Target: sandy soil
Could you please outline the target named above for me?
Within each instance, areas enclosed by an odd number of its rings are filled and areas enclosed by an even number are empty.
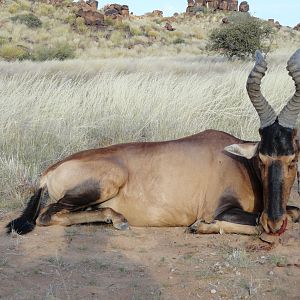
[[[184,228],[132,228],[126,231],[117,231],[112,226],[99,224],[68,227],[53,226],[46,228],[37,227],[35,231],[25,236],[7,236],[1,228],[0,259],[0,299],[180,299],[300,299],[300,224],[289,224],[288,230],[283,236],[280,244],[273,248],[256,237],[236,235],[193,235],[184,232]],[[6,215],[1,217],[0,225],[2,229],[11,216]]]

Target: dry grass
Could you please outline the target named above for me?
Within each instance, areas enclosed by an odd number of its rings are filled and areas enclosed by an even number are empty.
[[[24,198],[35,184],[40,173],[47,165],[73,152],[87,148],[105,146],[115,143],[134,141],[151,141],[172,139],[195,133],[208,128],[223,130],[245,139],[258,139],[258,117],[246,94],[244,85],[253,63],[228,62],[217,57],[178,56],[174,58],[146,58],[142,59],[124,58],[101,60],[34,63],[30,62],[0,63],[0,131],[0,209],[9,209],[23,205]],[[288,98],[294,91],[293,83],[285,70],[286,60],[294,49],[272,55],[270,59],[270,69],[263,83],[263,92],[277,111],[285,104]]]
[[[38,53],[43,49],[56,48],[58,44],[74,49],[74,55],[78,58],[139,57],[170,55],[176,55],[180,53],[187,55],[203,54],[207,53],[206,46],[209,35],[212,29],[221,25],[222,17],[227,16],[224,12],[212,13],[203,13],[193,17],[189,17],[182,14],[173,19],[153,17],[131,17],[122,21],[106,20],[108,27],[101,29],[92,28],[85,25],[82,17],[76,20],[73,8],[67,7],[54,7],[38,1],[16,0],[9,0],[1,7],[0,16],[1,31],[0,36],[0,59],[8,59],[13,60],[25,58],[18,52],[26,50],[27,55],[36,60],[40,59]],[[272,48],[289,45],[299,45],[300,39],[300,33],[285,27],[279,31],[276,39],[273,43]],[[10,18],[31,13],[39,18],[42,23],[41,27],[31,28],[19,22],[15,22]],[[14,49],[15,55],[7,57],[6,53],[1,54],[1,49],[4,45]],[[171,32],[163,29],[166,21],[170,21],[177,31]]]

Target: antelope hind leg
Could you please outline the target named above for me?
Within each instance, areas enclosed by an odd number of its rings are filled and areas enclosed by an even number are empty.
[[[37,224],[41,226],[57,225],[68,226],[78,224],[90,223],[99,222],[112,223],[115,228],[121,230],[125,230],[129,228],[128,222],[123,215],[116,212],[110,208],[101,208],[92,210],[88,211],[70,212],[64,209],[50,216],[50,218],[47,223],[41,222],[39,218]]]

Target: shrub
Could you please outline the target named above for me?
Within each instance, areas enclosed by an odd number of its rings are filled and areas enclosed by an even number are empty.
[[[75,22],[77,30],[78,30],[78,32],[82,33],[86,33],[88,30],[87,26],[85,24],[85,19],[81,17],[77,17],[79,18],[76,18]]]
[[[8,42],[7,39],[7,38],[0,36],[0,46],[2,46]]]
[[[138,36],[143,35],[143,33],[142,29],[138,26],[130,26],[130,32],[132,35],[133,36]]]
[[[110,38],[111,42],[116,46],[122,45],[121,44],[124,39],[124,38],[123,34],[119,31],[115,31],[111,34]]]
[[[180,44],[185,43],[185,40],[182,38],[176,38],[173,42],[173,44]]]
[[[22,60],[30,58],[30,54],[29,51],[19,46],[10,45],[8,44],[4,44],[0,49],[0,57],[7,61]]]
[[[266,22],[253,17],[247,14],[240,14],[229,19],[229,24],[223,26],[223,27],[213,30],[209,37],[209,41],[208,48],[221,53],[229,58],[237,57],[243,59],[250,56],[254,56],[255,50],[259,49],[265,52],[268,52],[274,35],[274,28]]]
[[[38,3],[38,5],[36,9],[36,13],[39,15],[46,16],[52,15],[54,13],[55,9],[53,5],[51,5],[44,3]]]
[[[120,30],[126,32],[130,32],[130,27],[128,23],[127,22],[117,21],[116,21],[114,25],[114,27],[116,30]]]
[[[158,32],[154,30],[150,30],[147,32],[147,36],[151,38],[157,38],[159,36],[159,32]]]
[[[32,14],[26,14],[22,15],[18,15],[13,17],[11,17],[11,20],[15,22],[19,22],[26,25],[30,28],[34,28],[41,27],[42,23],[39,18]]]
[[[52,47],[47,47],[45,46],[37,48],[34,52],[33,56],[33,60],[41,61],[52,60],[61,60],[70,59],[75,57],[75,52],[74,48],[67,44],[62,43],[56,45]]]
[[[12,14],[14,14],[21,9],[21,7],[18,3],[14,2],[10,4],[8,8],[8,11]]]

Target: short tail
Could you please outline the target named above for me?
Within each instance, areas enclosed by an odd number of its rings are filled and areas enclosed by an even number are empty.
[[[15,219],[6,225],[7,231],[8,235],[9,234],[13,231],[17,232],[19,234],[26,234],[32,231],[34,228],[36,224],[36,220],[40,212],[41,208],[41,198],[43,190],[43,188],[39,188],[31,198],[26,207],[21,215],[21,216],[16,219]]]

